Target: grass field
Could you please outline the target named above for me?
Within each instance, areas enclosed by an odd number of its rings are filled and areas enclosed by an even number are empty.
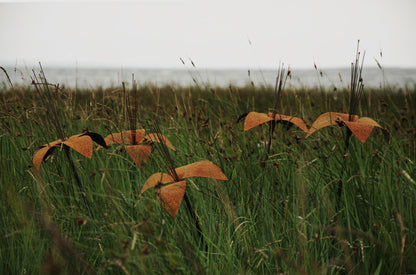
[[[150,274],[190,273],[229,274],[235,273],[380,274],[416,273],[416,123],[416,91],[412,89],[365,89],[356,115],[370,117],[379,123],[385,130],[375,129],[364,144],[352,135],[347,151],[344,145],[346,131],[344,127],[326,127],[305,139],[306,134],[298,128],[277,124],[269,154],[266,160],[269,127],[267,123],[245,132],[243,122],[236,122],[240,115],[252,111],[267,112],[273,101],[274,87],[211,87],[139,86],[137,90],[137,129],[147,129],[155,120],[163,133],[177,150],[169,153],[176,167],[206,159],[219,166],[229,180],[222,181],[205,178],[188,178],[186,191],[194,216],[183,202],[175,219],[160,205],[152,189],[139,196],[140,191],[149,176],[157,172],[167,172],[165,156],[155,149],[143,167],[137,167],[121,145],[94,151],[91,160],[71,150],[70,155],[91,207],[92,219],[76,181],[73,170],[62,148],[58,148],[41,166],[39,176],[34,176],[32,157],[41,145],[60,139],[53,124],[57,119],[68,137],[88,130],[105,136],[130,129],[128,113],[130,87],[92,90],[51,89],[52,106],[42,101],[33,86],[16,87],[0,91],[0,203],[1,218],[0,244],[0,274],[31,274],[61,272],[65,274],[102,273]],[[330,111],[348,113],[349,91],[329,91],[317,89],[286,89],[282,94],[279,113],[303,118],[309,127],[320,114]],[[337,192],[339,182],[343,182],[343,190],[339,198]],[[57,117],[51,117],[50,112],[56,105]],[[201,236],[196,227],[195,217],[201,229]]]

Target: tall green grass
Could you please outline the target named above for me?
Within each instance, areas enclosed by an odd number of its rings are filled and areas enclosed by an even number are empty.
[[[386,131],[375,129],[365,144],[352,137],[347,156],[343,152],[344,130],[339,127],[328,127],[305,139],[302,131],[277,124],[268,160],[263,164],[269,129],[263,125],[243,133],[243,123],[235,123],[239,116],[249,111],[266,112],[273,101],[273,87],[158,87],[138,85],[138,107],[137,128],[144,127],[157,117],[161,131],[178,150],[170,154],[177,167],[205,159],[215,162],[229,178],[228,183],[198,177],[188,181],[187,192],[200,222],[207,249],[200,245],[194,221],[182,205],[175,220],[168,215],[151,192],[147,192],[139,199],[140,188],[149,176],[165,169],[161,155],[154,151],[143,168],[138,168],[121,147],[114,146],[94,152],[92,160],[71,152],[96,220],[91,220],[74,181],[71,168],[65,159],[64,152],[59,150],[42,165],[39,178],[34,178],[30,160],[38,146],[56,139],[53,126],[49,124],[45,109],[31,87],[14,87],[0,92],[0,157],[1,198],[0,273],[24,274],[61,272],[68,273],[257,273],[386,273],[416,273],[416,204],[414,199],[416,195],[416,134],[414,122],[416,114],[416,93],[412,90],[365,90],[356,114],[376,119]],[[85,128],[103,135],[131,129],[126,114],[126,95],[121,88],[82,90],[61,89],[54,94],[57,106],[61,111],[63,128],[68,135],[79,133]],[[294,89],[281,94],[281,113],[303,117],[309,126],[319,114],[329,111],[347,112],[349,99],[346,91]],[[341,199],[336,196],[339,180],[344,182]]]

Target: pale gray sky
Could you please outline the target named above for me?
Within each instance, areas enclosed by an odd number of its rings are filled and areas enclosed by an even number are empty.
[[[279,0],[271,1],[219,0],[203,1],[199,0],[113,1],[9,1],[18,3],[9,3],[0,0],[0,65],[25,65],[31,67],[41,61],[43,65],[138,67],[183,67],[179,57],[188,62],[191,58],[199,68],[276,68],[280,60],[294,68],[313,68],[314,61],[321,68],[348,67],[354,56],[357,40],[361,40],[360,49],[366,51],[366,66],[375,66],[374,57],[380,59],[379,52],[383,52],[382,65],[387,66],[416,67],[416,0]]]

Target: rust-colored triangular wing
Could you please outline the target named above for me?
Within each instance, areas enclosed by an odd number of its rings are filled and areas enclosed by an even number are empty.
[[[200,161],[184,166],[175,169],[177,174],[180,179],[183,179],[191,177],[206,177],[221,180],[228,180],[228,179],[223,173],[220,168],[213,163],[209,161],[206,160]]]
[[[92,157],[93,146],[91,137],[87,135],[79,134],[80,135],[75,135],[70,137],[64,141],[63,142],[65,145],[73,149],[84,156],[90,158]]]
[[[139,167],[142,167],[144,162],[147,160],[152,150],[152,146],[150,145],[128,145],[124,147],[126,148],[126,150],[129,155]]]
[[[362,118],[358,118],[355,122],[362,124],[366,124],[381,128],[382,129],[384,128],[380,126],[377,122],[372,119],[368,117],[360,117]]]
[[[148,140],[152,142],[163,142],[169,148],[175,151],[175,149],[169,140],[164,136],[160,134],[152,133],[150,133],[143,138],[146,140]]]
[[[61,140],[58,140],[51,143],[44,145],[37,151],[35,153],[33,156],[32,161],[33,164],[35,177],[37,177],[39,173],[40,167],[45,158],[50,151],[54,149],[57,145],[61,143]]]
[[[186,187],[186,183],[184,179],[183,181],[175,182],[158,189],[157,193],[157,197],[159,201],[161,204],[170,215],[174,218],[176,217],[178,211],[182,201],[185,194]]]
[[[272,118],[267,115],[267,114],[255,112],[249,112],[245,119],[244,126],[244,131],[246,131],[259,125],[267,122],[272,120]]]
[[[348,121],[349,114],[348,116],[348,114],[332,112],[326,112],[328,113],[321,114],[313,123],[307,134],[306,138],[313,134],[316,131],[325,127],[338,124],[337,120]]]
[[[269,113],[269,117],[274,117],[275,121],[279,121],[280,120],[289,122],[295,125],[305,132],[306,133],[310,132],[309,131],[308,128],[303,119],[297,117],[284,115],[276,114]]]
[[[157,186],[161,185],[163,186],[164,184],[171,183],[175,181],[172,176],[171,176],[168,174],[159,172],[152,175],[148,178],[143,186],[139,196],[140,196],[146,191],[151,188],[155,188]]]
[[[123,139],[121,133],[112,133],[110,134],[104,138],[105,142],[106,142],[106,146],[108,146],[112,144],[118,144],[123,143]],[[126,143],[125,141],[124,143]]]
[[[124,144],[128,145],[133,144],[133,133],[135,133],[136,137],[136,144],[138,144],[142,142],[145,134],[145,130],[141,129],[138,129],[134,131],[128,130],[130,131],[123,131],[120,133],[114,133],[110,134],[104,138],[105,141],[107,146],[113,144]]]
[[[137,129],[133,131],[129,130],[130,131],[123,131],[122,134],[128,138],[130,143],[128,144],[133,144],[133,140],[134,140],[133,136],[133,132],[135,136],[135,144],[138,144],[142,142],[145,134],[145,130],[143,129]]]
[[[372,119],[367,117],[363,117],[353,121],[343,121],[346,125],[357,138],[363,143],[365,142],[371,133],[374,127],[377,127],[382,128],[379,124]]]

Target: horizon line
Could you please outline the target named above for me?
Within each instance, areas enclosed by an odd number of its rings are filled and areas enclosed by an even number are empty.
[[[249,67],[251,66],[244,67],[240,66],[236,67],[230,66],[204,66],[206,67],[189,65],[177,66],[151,66],[129,65],[104,65],[90,64],[86,65],[84,64],[80,65],[74,64],[71,65],[67,64],[59,64],[55,63],[47,64],[40,62],[43,68],[56,69],[105,69],[109,69],[113,70],[116,69],[123,70],[127,69],[150,70],[217,70],[221,71],[234,70],[265,70],[269,71],[278,69],[278,66],[274,67],[268,66],[260,67],[262,66]],[[311,65],[310,67],[302,66],[293,66],[289,65],[288,67],[292,70],[337,70],[339,69],[343,70],[352,68],[349,66],[318,66]],[[40,66],[38,65],[29,66],[26,64],[12,64],[9,62],[0,62],[0,66],[7,68],[25,68],[30,69]],[[416,66],[382,65],[382,69],[407,69],[409,70],[416,69]],[[364,66],[363,69],[381,69],[377,64],[374,65]]]

